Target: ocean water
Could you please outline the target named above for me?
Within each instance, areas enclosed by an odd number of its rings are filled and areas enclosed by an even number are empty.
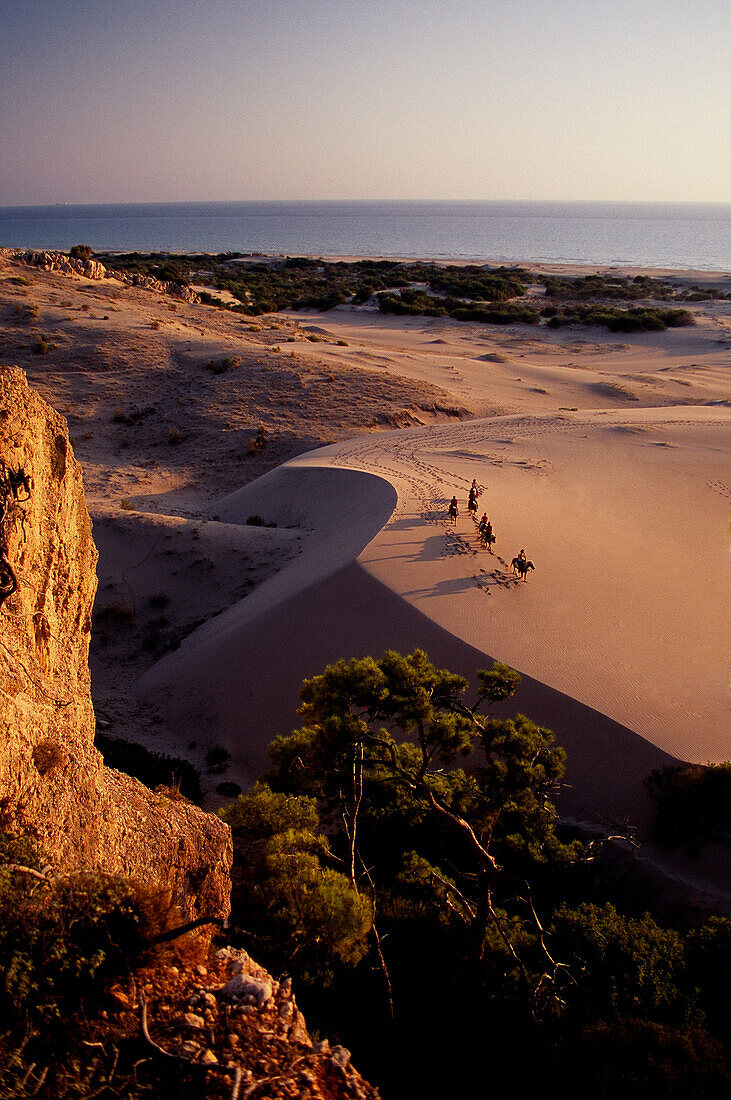
[[[0,246],[62,249],[82,242],[99,251],[235,252],[327,256],[397,256],[501,263],[518,261],[581,263],[727,271],[731,266],[731,204],[500,202],[319,202],[258,202],[73,205],[0,208]]]

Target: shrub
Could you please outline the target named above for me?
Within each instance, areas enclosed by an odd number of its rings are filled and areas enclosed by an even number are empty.
[[[83,244],[78,244],[71,247],[69,254],[71,258],[87,261],[92,259],[93,253],[91,246]]]
[[[241,794],[241,788],[239,784],[229,781],[223,781],[216,786],[216,792],[225,797],[236,797]]]
[[[225,771],[231,758],[230,752],[222,746],[213,746],[207,750],[206,757],[206,763],[208,771],[212,773],[219,773]]]
[[[183,795],[195,802],[200,802],[202,797],[200,774],[193,764],[186,760],[153,751],[138,743],[98,732],[96,736],[96,745],[103,757],[106,765],[138,779],[151,789],[160,786],[170,787],[178,785]]]
[[[26,875],[0,876],[0,967],[3,977],[0,987],[0,1018],[29,1017],[38,1022],[60,1020],[93,993],[99,994],[104,981],[124,968],[144,951],[146,927],[141,898],[130,881],[96,872],[78,874],[55,881],[40,890],[30,891]]]
[[[237,356],[228,356],[218,360],[210,360],[205,364],[205,368],[212,373],[217,374],[225,373],[229,369],[237,367],[241,361]]]
[[[247,518],[246,523],[247,525],[254,526],[271,528],[275,528],[277,525],[276,521],[265,521],[259,514],[252,514]]]
[[[644,783],[655,806],[654,835],[659,844],[668,848],[676,848],[685,845],[691,853],[712,840],[731,845],[731,760],[722,763],[708,766],[694,765],[677,766],[655,769]]]
[[[42,337],[38,337],[34,346],[33,349],[36,354],[47,354],[49,350],[49,345],[47,341]]]
[[[59,743],[50,739],[46,738],[39,742],[34,748],[32,756],[36,768],[41,775],[44,775],[53,768],[61,764],[65,761],[65,755]]]
[[[262,452],[267,442],[267,433],[264,424],[260,423],[258,428],[257,435],[251,440],[248,453],[253,456],[254,455]]]

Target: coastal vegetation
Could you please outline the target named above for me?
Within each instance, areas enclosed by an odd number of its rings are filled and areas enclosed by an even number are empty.
[[[697,301],[725,296],[719,288],[686,287],[683,283],[643,276],[595,275],[577,278],[542,275],[521,266],[458,265],[382,260],[329,261],[307,257],[266,258],[234,253],[184,255],[131,253],[99,256],[107,264],[127,273],[149,275],[188,286],[204,284],[208,289],[198,291],[205,304],[251,316],[283,310],[328,310],[343,304],[361,306],[370,302],[382,311],[402,315],[420,315],[491,324],[547,324],[555,329],[564,325],[598,325],[622,332],[656,330],[694,323],[690,312],[647,303]],[[217,292],[226,292],[234,301],[222,301]]]
[[[633,871],[630,836],[603,839],[563,826],[550,800],[561,786],[565,755],[552,734],[523,716],[496,720],[490,710],[513,697],[520,677],[501,663],[477,674],[478,688],[469,701],[464,678],[436,667],[420,652],[337,662],[302,685],[301,727],[271,743],[271,771],[220,814],[234,830],[233,929],[271,968],[295,974],[310,1019],[355,1048],[368,1073],[396,1096],[407,1086],[434,1096],[451,1081],[477,1079],[488,1064],[491,1083],[524,1086],[559,1079],[572,1090],[590,1086],[601,1096],[616,1096],[618,1080],[630,1095],[721,1095],[731,1079],[724,1043],[731,920],[719,916],[699,925],[682,912],[663,911],[652,886]],[[437,1028],[439,1037],[415,1082],[413,1060],[404,1057]],[[651,1059],[637,1059],[641,1048],[656,1051]]]

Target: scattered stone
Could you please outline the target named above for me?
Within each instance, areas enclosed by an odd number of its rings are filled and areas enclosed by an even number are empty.
[[[330,1057],[331,1062],[336,1066],[344,1071],[351,1061],[351,1052],[342,1046],[337,1046],[332,1049]]]
[[[183,1018],[185,1024],[189,1027],[199,1029],[205,1027],[205,1022],[202,1016],[200,1016],[194,1013],[186,1013]]]

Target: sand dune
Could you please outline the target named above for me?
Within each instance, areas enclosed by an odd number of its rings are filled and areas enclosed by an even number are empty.
[[[643,777],[670,758],[714,759],[726,753],[723,692],[726,663],[722,576],[724,495],[707,482],[728,419],[706,409],[661,410],[491,420],[383,434],[343,443],[300,457],[216,506],[229,523],[267,502],[273,518],[297,518],[311,529],[302,555],[250,597],[187,639],[180,650],[155,666],[142,682],[144,696],[163,710],[172,728],[189,722],[187,696],[195,697],[201,722],[232,751],[239,773],[248,781],[263,770],[267,740],[293,724],[297,684],[335,658],[422,645],[434,659],[473,678],[476,669],[499,657],[527,674],[516,705],[556,731],[569,752],[569,789],[563,799],[565,813],[597,819],[646,818]],[[465,504],[471,475],[487,486],[480,500],[491,514],[499,540],[495,557],[477,548],[474,523],[463,514],[454,528],[444,522],[445,503],[454,490]],[[524,543],[538,567],[525,584],[512,578],[506,564]],[[693,531],[693,568],[679,545],[678,531]],[[678,451],[673,479],[667,478],[668,447]],[[377,472],[383,482],[349,470]]]

